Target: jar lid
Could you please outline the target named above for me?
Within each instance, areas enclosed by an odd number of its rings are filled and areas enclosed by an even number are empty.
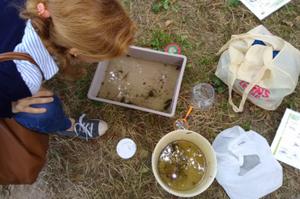
[[[136,146],[135,142],[131,139],[127,138],[123,138],[125,139],[122,139],[118,142],[117,147],[116,149],[119,156],[124,159],[128,159],[132,157],[133,157],[136,152],[137,147]]]
[[[165,50],[164,48],[165,52],[172,54],[181,54],[181,49],[179,45],[175,43],[170,43],[172,44],[168,44],[165,48]]]

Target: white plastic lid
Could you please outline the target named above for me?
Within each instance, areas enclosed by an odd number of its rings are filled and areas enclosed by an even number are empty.
[[[136,146],[135,142],[131,139],[127,138],[123,138],[125,139],[122,139],[118,142],[117,147],[116,149],[119,156],[124,159],[128,159],[132,157],[133,157],[136,152],[137,147]]]

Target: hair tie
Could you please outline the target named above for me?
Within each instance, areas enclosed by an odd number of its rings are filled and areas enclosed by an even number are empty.
[[[37,6],[38,15],[44,18],[48,18],[50,17],[50,13],[46,8],[44,3],[38,3]]]

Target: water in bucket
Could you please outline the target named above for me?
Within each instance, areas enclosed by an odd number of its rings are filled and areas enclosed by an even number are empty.
[[[177,140],[167,145],[163,150],[160,155],[158,163],[158,170],[160,177],[164,183],[174,190],[183,191],[190,190],[197,186],[202,179],[206,171],[206,161],[204,155],[200,149],[196,145],[191,142],[183,140]]]

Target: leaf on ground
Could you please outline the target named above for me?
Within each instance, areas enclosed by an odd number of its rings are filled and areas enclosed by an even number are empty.
[[[165,23],[166,28],[167,27],[169,26],[174,22],[172,20],[167,20]]]

